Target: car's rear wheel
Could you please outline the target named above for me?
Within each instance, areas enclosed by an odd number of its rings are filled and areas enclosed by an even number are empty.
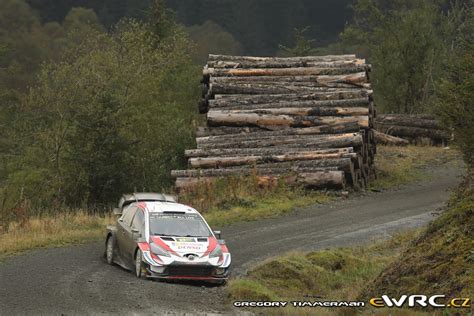
[[[142,252],[140,249],[137,249],[135,257],[135,274],[137,278],[141,278],[145,276],[145,271],[143,263],[143,259]]]
[[[113,236],[109,236],[106,243],[106,260],[108,264],[112,265],[114,262],[115,243],[114,237]]]

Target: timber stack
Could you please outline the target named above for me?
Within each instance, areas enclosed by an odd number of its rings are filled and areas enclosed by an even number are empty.
[[[449,134],[441,125],[434,115],[428,114],[384,114],[377,117],[375,121],[375,127],[379,132],[411,141],[416,143],[419,139],[428,139],[435,144],[446,144],[449,138]]]
[[[207,115],[207,126],[199,129],[196,138],[197,148],[184,151],[189,163],[189,170],[173,170],[172,175],[176,180],[177,190],[194,188],[202,183],[212,182],[217,178],[235,175],[255,175],[262,183],[281,181],[291,184],[299,184],[313,188],[330,188],[341,189],[351,185],[356,190],[367,186],[369,180],[375,176],[373,164],[376,151],[374,134],[372,130],[376,114],[369,77],[371,66],[354,55],[317,56],[284,58],[211,55],[203,71],[203,98],[199,105],[200,112]]]

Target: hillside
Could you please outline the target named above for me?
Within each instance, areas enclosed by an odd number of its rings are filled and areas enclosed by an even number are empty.
[[[448,297],[470,297],[474,292],[473,272],[474,260],[474,189],[473,184],[474,174],[471,172],[451,199],[445,212],[428,226],[426,230],[417,238],[413,242],[399,258],[388,266],[367,288],[360,297],[367,298],[382,293],[396,297],[405,294],[420,294],[429,295],[442,294]]]

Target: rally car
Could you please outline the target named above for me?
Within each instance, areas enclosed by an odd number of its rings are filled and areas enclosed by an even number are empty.
[[[105,249],[105,258],[109,264],[116,264],[133,271],[138,278],[179,279],[208,281],[222,284],[228,279],[231,260],[231,256],[224,241],[220,239],[220,232],[213,232],[202,216],[193,208],[176,202],[172,199],[159,194],[145,194],[148,198],[143,198],[144,194],[137,194],[133,203],[130,198],[124,207],[114,211],[119,217],[116,224],[107,226]],[[159,196],[166,197],[160,200]]]

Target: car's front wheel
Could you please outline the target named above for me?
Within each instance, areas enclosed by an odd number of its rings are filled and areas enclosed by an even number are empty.
[[[112,265],[114,262],[115,243],[114,237],[113,236],[109,236],[106,243],[106,260],[108,264]]]
[[[141,278],[145,276],[145,271],[143,263],[143,258],[142,251],[139,249],[137,249],[135,257],[135,273],[137,278]]]

